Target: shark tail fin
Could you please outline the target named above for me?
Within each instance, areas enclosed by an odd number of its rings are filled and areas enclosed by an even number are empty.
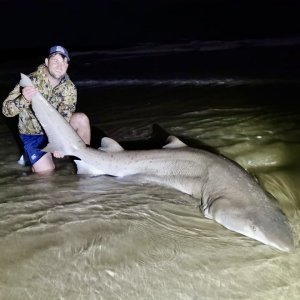
[[[30,78],[26,75],[22,73],[20,73],[21,79],[19,83],[21,87],[32,86],[34,86]]]

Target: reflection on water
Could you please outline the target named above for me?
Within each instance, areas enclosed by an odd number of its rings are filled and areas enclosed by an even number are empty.
[[[146,140],[151,136],[151,125],[157,123],[168,132],[199,144],[207,146],[237,161],[258,178],[269,192],[275,196],[292,224],[297,248],[293,253],[282,253],[256,241],[228,230],[215,222],[204,218],[201,214],[194,199],[177,191],[149,184],[141,185],[111,177],[92,177],[76,175],[73,163],[69,159],[57,160],[57,170],[54,175],[43,177],[31,174],[29,169],[17,165],[19,150],[7,127],[2,123],[0,135],[2,146],[0,150],[1,159],[0,180],[1,184],[0,223],[0,262],[1,274],[0,283],[1,299],[298,299],[300,292],[298,280],[300,273],[299,226],[300,191],[300,160],[299,156],[300,144],[299,112],[273,110],[257,107],[197,107],[192,102],[179,104],[175,101],[173,107],[169,103],[133,105],[130,113],[124,111],[122,105],[105,104],[92,113],[103,116],[99,122],[96,117],[92,118],[94,124],[119,141]]]

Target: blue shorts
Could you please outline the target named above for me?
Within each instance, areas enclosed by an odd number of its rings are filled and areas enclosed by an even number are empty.
[[[48,144],[48,140],[47,136],[43,135],[38,135],[20,134],[20,137],[23,142],[24,146],[26,160],[29,160],[25,162],[30,164],[28,165],[32,165],[34,164],[43,156],[47,153],[41,150],[42,149]]]

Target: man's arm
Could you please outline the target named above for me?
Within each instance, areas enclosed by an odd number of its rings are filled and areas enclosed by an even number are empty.
[[[22,95],[20,86],[21,85],[17,84],[14,89],[10,92],[8,96],[4,101],[2,107],[2,113],[7,117],[13,117],[19,114],[22,109],[25,109],[29,107],[30,103],[30,102],[26,100],[26,98]]]

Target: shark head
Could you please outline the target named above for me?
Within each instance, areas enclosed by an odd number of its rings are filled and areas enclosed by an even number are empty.
[[[222,210],[215,211],[215,216],[217,221],[227,228],[259,241],[265,244],[282,251],[289,252],[295,249],[292,230],[287,218],[276,204],[275,202],[262,202],[262,205],[254,207],[237,206],[233,209],[231,205],[226,205],[227,200],[224,200]],[[222,201],[218,201],[220,206]]]
[[[249,216],[248,222],[245,223],[240,233],[257,240],[263,243],[271,246],[282,251],[289,252],[294,250],[294,243],[293,238],[292,231],[288,222],[285,216],[280,212],[282,211],[278,211],[272,215],[265,215],[261,214],[257,215],[254,213]]]

